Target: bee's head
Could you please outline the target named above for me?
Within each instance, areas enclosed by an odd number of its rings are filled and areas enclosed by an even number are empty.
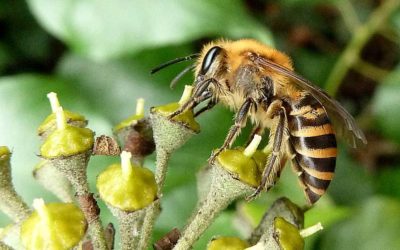
[[[203,52],[199,58],[198,65],[196,72],[196,80],[200,81],[208,78],[215,77],[215,76],[221,65],[221,60],[224,49],[219,46],[212,46],[212,47],[204,51]]]

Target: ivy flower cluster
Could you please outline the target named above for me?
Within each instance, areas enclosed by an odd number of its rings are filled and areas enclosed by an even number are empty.
[[[181,98],[178,102],[151,108],[149,116],[145,115],[144,99],[138,99],[135,114],[122,121],[113,128],[113,137],[103,135],[96,137],[95,132],[88,128],[88,122],[83,115],[65,109],[61,106],[55,93],[48,93],[52,112],[39,126],[37,132],[42,142],[39,151],[40,162],[33,169],[33,176],[43,186],[58,197],[59,202],[47,203],[41,198],[36,198],[31,206],[27,205],[13,187],[10,160],[13,153],[5,146],[0,146],[0,210],[12,219],[14,223],[0,230],[0,249],[93,249],[108,250],[114,248],[114,226],[110,224],[104,228],[100,216],[100,210],[96,200],[101,199],[117,219],[120,232],[119,248],[145,250],[152,244],[155,249],[165,250],[169,249],[182,250],[190,249],[212,223],[219,213],[235,201],[250,196],[260,184],[263,168],[270,152],[268,148],[258,149],[261,137],[256,134],[247,147],[239,147],[223,151],[213,162],[200,170],[202,178],[207,178],[210,185],[201,185],[204,180],[199,180],[199,197],[197,206],[185,227],[177,230],[171,224],[171,232],[157,242],[150,242],[155,223],[161,211],[164,181],[168,176],[168,165],[171,155],[193,136],[200,132],[200,126],[195,119],[193,111],[188,110],[170,119],[169,115],[176,111],[191,97],[193,88],[186,86]],[[303,230],[304,211],[285,197],[276,201],[265,214],[258,226],[253,229],[252,234],[243,239],[226,236],[215,236],[210,240],[207,249],[304,249],[304,238],[321,229],[320,224]],[[96,191],[90,190],[87,177],[87,168],[90,158],[97,155],[120,155],[120,161],[109,166],[97,176]],[[154,173],[143,164],[146,157],[154,152],[156,156],[156,167]]]

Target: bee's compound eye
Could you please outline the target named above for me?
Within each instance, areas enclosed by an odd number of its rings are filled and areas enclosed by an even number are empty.
[[[205,74],[209,69],[217,56],[221,51],[222,50],[220,47],[216,46],[214,47],[213,47],[208,51],[203,60],[200,73],[203,74]]]

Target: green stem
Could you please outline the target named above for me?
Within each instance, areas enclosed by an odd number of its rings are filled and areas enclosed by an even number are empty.
[[[17,223],[22,221],[27,217],[28,217],[30,213],[30,209],[27,205],[17,193],[13,187],[11,187],[7,190],[3,189],[0,189],[0,194],[1,198],[0,205],[0,210],[10,217],[13,221]]]
[[[108,248],[105,238],[104,231],[99,215],[100,211],[96,201],[93,197],[93,194],[89,190],[89,185],[87,181],[87,177],[86,170],[91,151],[89,152],[83,153],[65,158],[55,159],[52,160],[52,164],[70,181],[75,190],[77,199],[82,210],[89,225],[89,232],[94,250],[107,250]]]
[[[330,74],[325,85],[326,89],[329,94],[333,96],[337,93],[339,86],[349,70],[354,64],[358,62],[360,52],[365,45],[369,40],[378,30],[386,21],[387,18],[398,8],[400,4],[400,0],[386,0],[371,14],[367,22],[356,29],[354,35],[342,54],[337,61]]]
[[[161,210],[160,201],[158,200],[148,207],[145,215],[141,232],[142,235],[139,244],[139,250],[143,250],[147,249],[152,233],[155,222]],[[161,147],[156,149],[156,165],[155,178],[157,183],[158,189],[157,196],[160,198],[162,194],[162,190],[165,181],[170,154]]]
[[[11,155],[7,147],[7,153],[4,153],[4,146],[3,153],[0,157],[0,210],[4,212],[8,216],[16,223],[20,222],[26,218],[31,212],[28,206],[17,193],[12,183],[10,159]]]
[[[378,82],[387,76],[387,75],[391,72],[387,70],[376,66],[364,61],[360,59],[359,60],[354,66],[354,70],[355,70],[361,74],[373,80]]]
[[[162,193],[162,189],[164,185],[165,180],[168,167],[168,163],[170,158],[170,153],[169,153],[162,148],[158,148],[156,152],[156,159],[157,157],[156,167],[155,178],[157,183],[158,189],[158,197],[160,197]]]
[[[145,250],[147,249],[152,235],[154,224],[156,219],[160,213],[161,209],[160,202],[160,200],[156,200],[147,208],[146,209],[145,216],[144,218],[142,227],[140,231],[141,236],[139,241],[138,250]]]
[[[123,211],[119,209],[109,206],[110,210],[112,211],[113,215],[117,217],[119,225],[120,237],[121,241],[120,245],[122,250],[137,249],[137,245],[138,245],[141,234],[139,230],[143,222],[143,217],[146,209],[130,212]]]
[[[187,250],[192,248],[194,244],[214,220],[216,216],[232,202],[240,197],[252,194],[254,192],[254,188],[247,185],[238,180],[220,166],[213,166],[212,171],[212,182],[207,196],[190,218],[188,224],[183,231],[182,235],[173,249],[174,250]]]
[[[341,0],[337,1],[337,7],[342,15],[342,17],[349,30],[352,32],[356,30],[361,24],[353,5],[352,4],[349,0]]]

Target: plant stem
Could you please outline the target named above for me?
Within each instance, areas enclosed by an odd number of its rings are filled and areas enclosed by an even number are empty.
[[[325,87],[328,93],[333,96],[337,93],[339,86],[349,70],[354,64],[358,62],[360,52],[365,45],[369,40],[378,30],[385,22],[390,15],[400,6],[400,0],[386,0],[371,14],[368,20],[365,24],[358,27],[355,31],[355,33],[343,52],[337,61],[326,82]]]
[[[20,222],[26,218],[31,212],[28,206],[22,199],[18,194],[15,189],[12,182],[11,171],[11,167],[10,160],[11,154],[7,148],[3,146],[3,153],[0,157],[0,210],[4,212],[8,216],[16,223]],[[8,151],[5,153],[4,148]]]
[[[376,66],[365,61],[361,59],[359,59],[357,63],[354,66],[354,70],[355,70],[361,74],[373,80],[378,82],[387,76],[390,72],[390,71]]]
[[[153,230],[154,224],[161,210],[160,201],[158,200],[146,209],[146,215],[145,215],[141,232],[142,235],[139,244],[139,250],[147,249],[151,236]],[[156,167],[155,178],[157,183],[158,189],[157,196],[160,198],[162,194],[162,190],[165,180],[170,154],[162,148],[157,148],[156,153]]]
[[[61,172],[65,175],[75,189],[78,202],[82,210],[89,225],[89,231],[92,243],[94,249],[104,250],[108,249],[105,238],[104,234],[104,230],[99,216],[100,210],[95,199],[94,199],[93,195],[89,190],[89,186],[87,180],[86,169],[91,152],[88,152],[64,158],[52,160],[53,165]]]
[[[121,241],[120,246],[122,250],[136,249],[139,241],[139,237],[143,235],[139,230],[142,225],[143,221],[143,217],[145,212],[145,209],[131,212],[127,212],[113,207],[109,205],[109,209],[112,211],[113,215],[117,217],[119,225],[120,237]]]
[[[189,220],[189,224],[184,229],[181,237],[178,241],[173,250],[184,250],[191,249],[193,245],[214,220],[221,210],[225,209],[231,202],[242,196],[249,195],[254,192],[254,188],[245,184],[238,180],[232,177],[233,176],[220,166],[213,166],[212,173],[213,178],[209,192],[206,199],[202,202],[196,211]]]
[[[154,223],[160,212],[161,210],[160,201],[159,199],[155,201],[150,206],[146,208],[145,215],[142,227],[140,231],[141,236],[139,242],[137,250],[145,250],[147,249],[152,235]]]
[[[361,24],[353,5],[352,4],[349,0],[338,0],[336,4],[337,7],[341,13],[342,17],[350,32],[352,32],[356,30]]]
[[[14,188],[15,187],[12,187],[7,190],[1,190],[0,193],[1,194],[0,209],[3,212],[8,216],[15,222],[20,222],[26,218],[30,214],[30,210],[28,206],[27,205],[17,193]]]
[[[68,203],[73,202],[72,188],[71,184],[67,178],[62,174],[53,166],[52,166],[48,160],[42,160],[38,165],[33,171],[33,175],[36,180],[45,188],[49,191],[53,193],[59,199],[63,202]]]
[[[168,164],[170,157],[170,153],[169,153],[162,148],[158,148],[156,152],[156,159],[157,157],[156,167],[155,178],[157,183],[158,189],[158,196],[160,197],[162,193],[162,189],[164,185],[165,180],[168,166]]]

